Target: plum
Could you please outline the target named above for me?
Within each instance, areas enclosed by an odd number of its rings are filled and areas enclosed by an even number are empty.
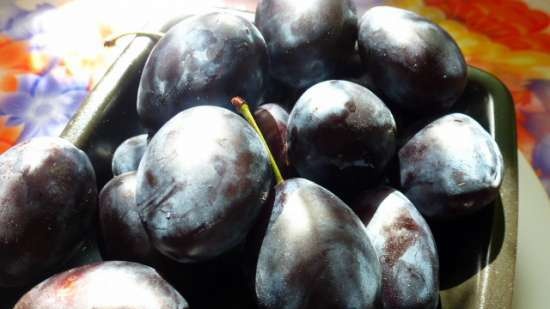
[[[274,103],[268,103],[258,107],[254,113],[255,118],[259,128],[262,132],[269,147],[284,177],[290,177],[295,173],[293,168],[289,164],[287,156],[287,148],[288,122],[289,114],[281,105]]]
[[[264,236],[260,246],[256,267],[255,282],[256,297],[260,308],[275,309],[313,308],[317,309],[332,308],[377,308],[381,287],[381,274],[380,265],[362,223],[349,207],[331,192],[308,180],[301,178],[294,178],[276,185],[273,210]]]
[[[338,194],[348,191],[356,191],[376,182],[388,162],[394,154],[396,125],[391,112],[379,98],[366,88],[352,82],[337,80],[321,82],[308,89],[300,98],[292,110],[288,122],[288,157],[291,164],[295,166],[300,176],[309,179]]]
[[[230,108],[229,100],[236,95],[246,96],[253,103],[259,102],[263,95],[268,66],[268,57],[266,43],[258,29],[250,22],[241,17],[226,13],[210,13],[187,18],[172,27],[156,45],[147,60],[139,83],[137,103],[137,109],[141,122],[150,133],[154,133],[168,120],[183,109],[199,105],[215,105]]]
[[[425,217],[437,219],[450,219],[475,212],[492,202],[498,195],[504,171],[503,158],[498,146],[495,141],[483,127],[469,116],[459,113],[454,113],[442,117],[432,122],[415,134],[399,151],[400,179],[404,194],[408,197]]]
[[[367,228],[367,233],[381,264],[382,272],[382,299],[384,308],[399,309],[421,308],[426,309],[434,309],[438,306],[439,278],[439,262],[435,242],[431,231],[425,220],[414,206],[401,192],[389,187],[380,187],[362,192],[351,206]]]
[[[143,134],[141,135],[135,136],[127,139],[117,147],[113,155],[112,164],[112,172],[114,176],[116,176],[128,172],[136,171],[139,165],[139,163],[145,151],[147,144],[148,134]]]
[[[69,270],[49,278],[36,286],[28,292],[19,300],[13,309],[79,309],[102,308],[121,308],[144,309],[156,308],[161,309],[184,309],[189,308],[185,299],[152,268],[136,263],[120,261],[111,261],[86,265]]]
[[[153,244],[161,253],[181,262],[191,262],[214,258],[241,243],[257,216],[268,194],[273,178],[273,174],[269,167],[268,154],[257,134],[248,123],[235,113],[217,106],[199,106],[185,110],[174,117],[161,128],[151,140],[137,172],[136,200],[139,213]]]
[[[169,271],[176,268],[176,263],[159,253],[151,243],[139,216],[135,198],[136,184],[136,172],[128,172],[115,177],[108,182],[101,191],[99,195],[99,222],[101,238],[101,254],[104,259],[111,260],[121,260],[137,262],[153,267],[162,273]]]
[[[355,4],[349,0],[336,1],[330,0],[305,0],[301,1],[289,0],[263,0],[258,3],[255,15],[255,22],[265,38],[270,58],[270,74],[276,79],[291,87],[299,89],[305,89],[321,81],[335,77],[341,64],[353,54],[357,35],[357,21]]]
[[[378,6],[368,10],[360,20],[358,39],[359,51],[367,73],[377,89],[381,91],[390,106],[405,110],[409,113],[420,114],[429,114],[448,111],[463,92],[467,81],[467,66],[459,47],[449,34],[439,26],[425,18],[413,12],[397,8],[382,6]]]
[[[97,209],[97,191],[95,173],[86,154],[67,141],[56,137],[41,137],[16,145],[0,156],[0,286],[20,286],[31,282],[40,276],[53,271],[71,256],[83,244],[88,232],[92,226]]]

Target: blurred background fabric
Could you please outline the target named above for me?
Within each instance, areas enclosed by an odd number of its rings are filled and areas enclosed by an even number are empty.
[[[105,48],[102,43],[113,34],[140,29],[149,20],[166,8],[175,6],[183,12],[191,7],[228,6],[248,10],[255,10],[257,0],[181,0],[177,1],[127,0],[21,0],[17,1],[5,0],[0,3],[0,153],[17,143],[36,136],[58,135],[123,48],[123,42],[111,48]],[[433,20],[449,32],[459,44],[468,63],[493,73],[507,85],[515,101],[517,119],[519,148],[528,160],[550,195],[550,0],[397,0],[393,1],[371,0],[355,0],[360,15],[371,6],[390,5],[412,10]]]

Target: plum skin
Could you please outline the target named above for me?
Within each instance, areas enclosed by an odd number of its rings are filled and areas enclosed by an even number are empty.
[[[415,207],[401,192],[389,187],[380,187],[362,192],[351,206],[366,227],[368,236],[375,250],[382,267],[382,300],[385,308],[406,309],[419,308],[434,309],[438,306],[439,288],[439,262],[437,250],[434,238],[428,224]]]
[[[333,191],[351,190],[362,189],[376,181],[395,151],[395,140],[396,124],[390,111],[378,97],[366,88],[349,81],[331,80],[319,83],[308,89],[300,98],[290,113],[288,127],[288,156],[290,164],[295,166],[300,176],[311,180]]]
[[[163,38],[159,40],[147,60],[142,73],[138,90],[137,109],[141,122],[150,133],[154,133],[167,121],[179,112],[187,108],[199,105],[215,105],[232,109],[230,99],[235,96],[245,97],[251,104],[256,104],[262,99],[268,67],[268,57],[266,43],[258,29],[250,22],[241,17],[225,13],[210,13],[185,19],[170,29]]]
[[[129,172],[136,171],[140,161],[146,148],[147,144],[148,134],[143,134],[141,135],[135,136],[127,139],[120,144],[116,149],[113,155],[112,162],[112,172],[114,176],[120,175],[124,173]]]
[[[86,265],[68,270],[45,280],[33,288],[22,297],[13,309],[70,309],[107,308],[122,308],[145,309],[151,308],[168,309],[185,309],[189,308],[186,300],[151,267],[132,262],[118,261],[111,261]]]
[[[261,244],[257,261],[255,280],[255,291],[259,307],[267,309],[321,308],[377,308],[381,281],[380,265],[362,224],[350,208],[337,197],[322,187],[306,179],[300,178],[293,178],[275,186],[274,205],[266,232]]]
[[[446,111],[450,108],[463,92],[467,81],[467,65],[458,45],[446,31],[431,21],[410,11],[386,6],[377,6],[367,11],[360,19],[358,41],[359,51],[365,69],[375,87],[381,91],[390,106],[417,114],[432,114]]]
[[[267,103],[258,107],[254,113],[254,116],[258,126],[264,137],[271,151],[282,174],[283,178],[288,178],[295,173],[293,168],[288,161],[287,152],[288,120],[289,114],[281,105],[274,103]]]
[[[486,206],[498,196],[504,173],[504,165],[502,155],[495,141],[484,128],[472,118],[464,114],[454,113],[442,117],[430,123],[411,138],[398,152],[401,184],[404,194],[409,198],[425,217],[440,220],[447,220],[470,214],[478,211]]]
[[[176,263],[159,253],[152,244],[139,216],[135,198],[136,184],[136,172],[128,172],[115,177],[104,186],[99,195],[99,223],[101,238],[100,248],[102,257],[106,260],[121,260],[141,263],[155,268],[159,272],[164,273],[169,272],[176,268]]]
[[[238,115],[223,108],[212,106],[198,106],[181,112],[164,125],[152,139],[138,169],[136,196],[139,213],[154,246],[163,254],[181,262],[193,262],[211,259],[233,248],[243,240],[258,214],[268,194],[273,178],[273,174],[269,166],[267,152],[255,131]]]
[[[40,276],[56,269],[76,251],[80,248],[92,226],[97,209],[97,192],[95,172],[86,154],[65,140],[53,137],[41,137],[16,145],[0,156],[0,178],[2,182],[0,189],[0,266],[0,286],[20,286],[28,283]]]
[[[270,58],[270,74],[276,79],[291,87],[299,89],[305,89],[318,82],[335,77],[339,67],[345,60],[353,54],[357,35],[357,24],[356,9],[353,2],[348,0],[337,1],[327,0],[305,1],[283,0],[263,0],[258,3],[255,15],[255,22],[265,38]]]

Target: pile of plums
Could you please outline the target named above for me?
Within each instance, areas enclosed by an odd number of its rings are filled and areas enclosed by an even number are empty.
[[[136,109],[147,134],[128,139],[115,151],[112,162],[113,178],[97,193],[95,173],[86,154],[60,138],[38,138],[12,148],[0,157],[0,287],[31,285],[58,272],[27,292],[14,308],[263,308],[267,309],[330,308],[437,308],[439,300],[439,255],[428,223],[467,218],[490,204],[497,196],[503,173],[503,160],[496,142],[471,116],[448,112],[465,88],[467,65],[457,45],[443,29],[413,12],[382,6],[370,9],[358,20],[352,0],[261,0],[258,5],[254,22],[228,12],[215,12],[189,17],[176,24],[156,43],[141,74]],[[88,233],[98,230],[102,258],[113,261],[90,264],[62,272],[64,263],[80,248]],[[230,101],[239,95],[251,104],[233,107]],[[252,123],[246,112],[249,105],[258,126]],[[277,169],[283,177],[274,177]]]

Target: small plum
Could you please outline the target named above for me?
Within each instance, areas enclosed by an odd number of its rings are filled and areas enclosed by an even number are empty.
[[[375,250],[382,267],[382,300],[385,308],[398,309],[408,309],[412,308],[435,309],[438,303],[439,291],[439,262],[435,242],[431,231],[427,223],[411,202],[401,193],[393,188],[385,187],[380,187],[362,192],[352,205],[352,207],[366,227],[368,236]]]
[[[99,223],[101,238],[101,254],[104,259],[109,260],[120,260],[137,262],[153,267],[162,273],[169,271],[174,268],[176,263],[159,253],[151,243],[139,216],[135,198],[136,184],[136,172],[128,172],[115,177],[108,182],[101,191],[99,195]]]
[[[124,173],[129,172],[136,171],[138,167],[142,157],[147,145],[147,134],[144,134],[136,136],[127,139],[117,147],[113,155],[112,164],[112,170],[114,177]]]
[[[408,197],[424,216],[429,218],[446,219],[469,214],[477,211],[492,202],[498,195],[504,171],[503,159],[498,146],[492,136],[478,123],[472,118],[464,114],[454,113],[442,117],[432,122],[415,134],[399,151],[400,179],[404,194]]]

